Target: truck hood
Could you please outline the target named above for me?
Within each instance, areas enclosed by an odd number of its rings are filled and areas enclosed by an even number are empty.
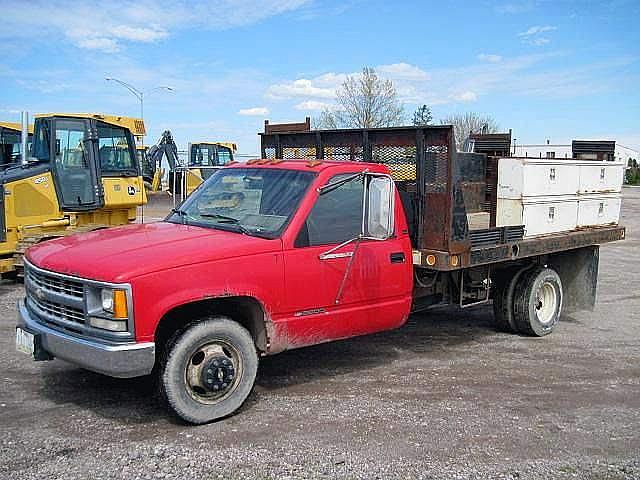
[[[163,222],[147,224],[136,224],[84,233],[47,241],[27,249],[26,256],[29,262],[41,268],[84,278],[117,283],[124,282],[138,276],[191,264],[249,255],[281,251],[281,239],[265,239],[221,230]]]

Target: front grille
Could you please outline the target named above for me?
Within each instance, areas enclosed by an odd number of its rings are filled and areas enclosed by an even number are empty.
[[[129,342],[135,338],[133,320],[129,319],[127,332],[118,332],[100,329],[92,326],[89,321],[90,317],[111,318],[102,311],[100,303],[100,290],[105,287],[126,289],[128,302],[132,302],[130,286],[126,284],[112,284],[91,280],[85,280],[35,267],[25,260],[25,274],[26,306],[30,311],[35,321],[54,329],[77,336],[114,343]]]
[[[42,288],[45,291],[68,295],[77,298],[82,299],[84,290],[81,282],[61,278],[38,271],[32,268],[27,268],[27,276],[34,286]]]
[[[73,322],[81,324],[85,324],[85,316],[83,310],[59,303],[47,300],[48,299],[40,299],[34,296],[30,296],[30,301],[40,310],[46,314],[49,318],[58,319],[68,322]]]
[[[53,327],[76,333],[81,333],[85,326],[86,320],[84,303],[84,286],[82,282],[37,269],[26,263],[25,268],[25,284],[27,300],[27,305],[41,322]]]

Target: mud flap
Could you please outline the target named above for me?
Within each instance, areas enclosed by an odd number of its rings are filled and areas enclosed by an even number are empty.
[[[562,312],[567,313],[583,310],[593,310],[595,306],[599,260],[599,246],[596,245],[550,255],[548,263],[560,276],[564,292]]]

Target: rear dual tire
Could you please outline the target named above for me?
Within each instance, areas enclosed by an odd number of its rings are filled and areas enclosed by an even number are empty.
[[[503,330],[514,331],[527,335],[540,337],[550,334],[558,323],[561,314],[563,298],[562,282],[557,272],[550,268],[539,266],[531,269],[518,272],[501,285],[494,297],[494,313],[497,325]]]

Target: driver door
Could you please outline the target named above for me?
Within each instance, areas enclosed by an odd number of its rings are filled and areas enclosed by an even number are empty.
[[[91,140],[89,123],[86,119],[57,118],[53,121],[52,148],[52,165],[54,172],[54,177],[59,200],[62,209],[75,211],[90,210],[103,207],[102,189],[100,185],[97,169],[95,141]]]
[[[361,239],[341,246],[343,242],[360,236],[363,225],[364,180],[358,179],[347,183],[318,197],[299,233],[292,248],[284,251],[285,265],[286,299],[289,319],[286,325],[291,346],[301,346],[393,328],[403,323],[410,309],[412,283],[411,258],[405,258],[410,251],[410,241],[406,234],[392,236],[384,240]],[[346,176],[339,175],[332,178],[329,184]]]

